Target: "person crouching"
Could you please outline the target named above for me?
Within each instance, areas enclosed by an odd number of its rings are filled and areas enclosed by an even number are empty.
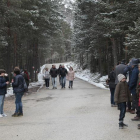
[[[128,125],[124,124],[123,121],[125,116],[126,110],[126,102],[130,101],[131,100],[131,96],[128,85],[126,81],[126,77],[122,74],[119,74],[118,77],[119,82],[116,87],[115,92],[114,98],[115,104],[116,102],[119,106],[120,111],[119,122],[119,128],[122,129],[125,127],[128,127]]]

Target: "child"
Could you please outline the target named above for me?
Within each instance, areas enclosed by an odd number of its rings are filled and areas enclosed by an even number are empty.
[[[48,70],[48,68],[46,68],[44,76],[46,85],[46,88],[49,89],[49,84],[50,78],[50,74]]]
[[[0,119],[1,117],[5,117],[8,115],[4,114],[3,109],[4,103],[5,95],[7,92],[7,84],[9,84],[9,82],[8,82],[6,77],[5,79],[5,72],[6,74],[5,70],[1,69],[0,70]]]
[[[68,75],[69,84],[69,88],[73,88],[73,83],[75,76],[75,74],[72,67],[71,66],[68,72],[68,73],[67,77]]]
[[[119,106],[120,111],[119,124],[119,128],[122,129],[124,128],[122,127],[126,127],[129,126],[123,123],[124,116],[125,118],[126,108],[126,102],[130,101],[131,100],[131,96],[128,85],[126,81],[126,77],[122,74],[119,74],[118,76],[118,80],[119,82],[116,87],[115,92],[114,100],[116,104],[117,103]]]
[[[137,111],[137,115],[140,115],[140,73],[139,73],[138,77],[139,77],[137,85],[137,89],[136,87],[137,91],[137,96],[138,98],[137,97],[138,101],[137,103],[138,103]],[[140,72],[140,63],[138,66],[139,72]],[[138,129],[140,129],[140,124],[138,124]]]

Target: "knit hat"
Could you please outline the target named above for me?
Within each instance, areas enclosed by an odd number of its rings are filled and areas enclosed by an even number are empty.
[[[122,80],[122,79],[126,78],[123,74],[119,74],[118,77],[118,81],[121,82]]]
[[[7,72],[3,69],[0,69],[0,75],[1,73],[5,73]]]

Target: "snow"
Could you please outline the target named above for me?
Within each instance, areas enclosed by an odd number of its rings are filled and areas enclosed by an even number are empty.
[[[106,79],[107,81],[108,77],[107,75],[105,76],[100,77],[100,74],[98,73],[90,73],[90,70],[87,69],[83,70],[82,69],[78,67],[78,65],[72,62],[70,62],[64,65],[68,68],[71,67],[69,66],[73,67],[73,68],[75,72],[75,76],[78,78],[90,83],[91,84],[92,84],[100,88],[104,89],[108,89],[106,83]]]

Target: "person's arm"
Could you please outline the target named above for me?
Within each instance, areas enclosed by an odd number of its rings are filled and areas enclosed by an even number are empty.
[[[134,86],[135,88],[136,82],[138,79],[138,74],[135,70],[134,72],[133,70],[130,82],[129,87],[131,90]]]
[[[2,83],[0,79],[0,88],[2,88],[6,86],[7,85],[6,82]]]
[[[17,87],[18,85],[18,78],[14,78],[14,80],[12,84],[13,87]]]
[[[120,90],[120,84],[117,84],[115,91],[114,98],[114,102],[117,103],[118,103],[118,99]]]

